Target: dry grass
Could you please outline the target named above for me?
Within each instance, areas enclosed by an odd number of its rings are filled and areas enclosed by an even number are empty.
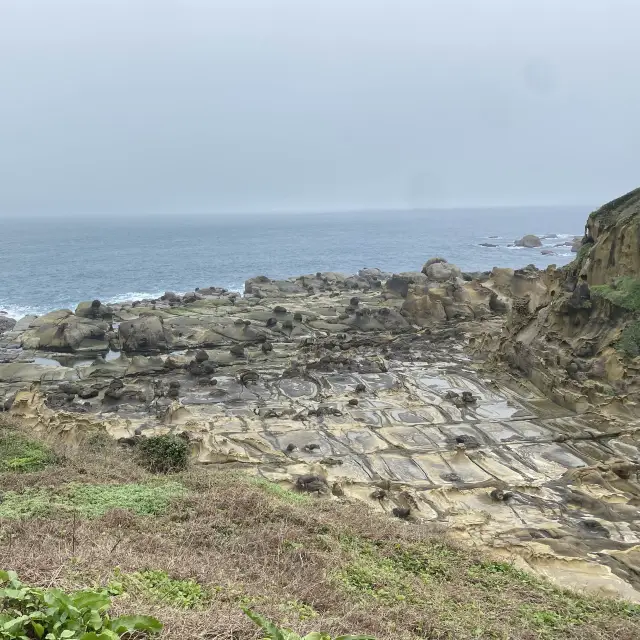
[[[0,568],[16,570],[24,582],[70,589],[108,584],[139,571],[162,570],[175,579],[193,579],[203,586],[207,595],[201,606],[185,610],[144,589],[129,589],[113,600],[116,613],[148,613],[165,622],[164,638],[206,638],[220,640],[248,640],[263,637],[239,609],[247,604],[273,620],[304,633],[317,629],[333,634],[368,633],[380,640],[491,638],[580,638],[629,640],[640,637],[640,611],[631,605],[564,592],[534,577],[450,544],[422,526],[405,524],[371,513],[365,505],[317,499],[301,500],[254,481],[239,472],[196,468],[166,479],[183,485],[187,491],[158,516],[136,515],[129,510],[112,509],[97,519],[73,518],[67,510],[41,518],[0,520]],[[0,473],[0,491],[38,489],[63,496],[68,483],[148,483],[152,476],[135,464],[131,455],[104,442],[98,452],[85,445],[78,451],[57,451],[60,463],[32,473]]]

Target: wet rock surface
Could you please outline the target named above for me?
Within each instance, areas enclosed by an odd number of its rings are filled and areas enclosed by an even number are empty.
[[[234,465],[324,499],[367,501],[373,508],[406,521],[426,520],[447,528],[451,535],[511,558],[516,553],[534,569],[563,584],[598,589],[640,601],[640,484],[640,422],[632,409],[616,413],[589,402],[566,402],[536,384],[538,379],[486,357],[504,350],[514,330],[525,331],[548,296],[555,276],[549,271],[499,269],[465,279],[456,266],[435,258],[419,272],[393,275],[369,268],[354,275],[323,273],[276,281],[263,276],[248,280],[244,297],[211,286],[181,297],[168,291],[161,299],[109,306],[86,302],[77,309],[23,319],[0,335],[0,402],[14,415],[71,443],[84,431],[99,427],[121,442],[155,433],[186,433],[195,459],[205,465]],[[579,385],[586,361],[600,353],[587,333],[580,338],[582,351],[565,364],[563,379]],[[587,289],[575,287],[565,295],[569,315],[589,312]]]

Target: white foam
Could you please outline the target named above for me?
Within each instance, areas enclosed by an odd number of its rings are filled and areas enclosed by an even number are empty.
[[[13,305],[6,305],[0,302],[0,311],[6,312],[6,316],[18,320],[29,315],[34,315],[38,316],[47,313],[48,310],[42,307]]]
[[[101,301],[105,304],[115,304],[129,302],[146,299],[157,299],[164,295],[165,291],[145,292],[140,292],[136,291],[134,292],[128,292],[111,297]],[[174,292],[181,296],[183,293]]]

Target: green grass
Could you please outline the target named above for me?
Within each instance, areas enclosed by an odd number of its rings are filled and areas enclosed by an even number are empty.
[[[564,590],[507,562],[470,561],[470,555],[439,542],[407,544],[371,542],[355,538],[341,539],[341,546],[351,554],[351,561],[334,573],[336,586],[351,595],[392,607],[401,602],[414,607],[437,608],[441,628],[449,628],[454,635],[461,629],[473,629],[477,618],[476,637],[501,637],[499,627],[493,624],[492,615],[499,624],[508,621],[511,628],[530,629],[539,638],[560,638],[577,628],[603,622],[615,616],[640,618],[640,606],[617,600],[611,600]]]
[[[592,293],[599,297],[607,300],[618,307],[635,312],[640,312],[640,279],[625,276],[616,279],[611,285],[596,285],[591,288]]]
[[[251,477],[249,481],[252,484],[261,488],[268,493],[290,504],[308,504],[312,500],[309,495],[292,491],[276,483],[261,477]]]
[[[75,512],[82,517],[91,518],[98,517],[113,509],[127,509],[138,515],[159,515],[165,512],[172,499],[185,493],[185,488],[177,482],[165,482],[161,483],[93,484],[71,483],[57,490],[45,489],[28,489],[21,493],[10,491],[6,492],[0,505],[0,518],[15,519],[63,515]]]
[[[58,458],[44,443],[31,440],[15,431],[4,427],[0,432],[0,471],[25,472],[31,472],[38,471],[57,462]]]
[[[129,574],[123,574],[116,570],[116,577],[108,586],[109,592],[113,595],[119,595],[125,593],[140,592],[154,600],[181,609],[196,609],[207,605],[211,599],[211,593],[196,581],[192,579],[181,580],[172,578],[163,570],[146,570]]]
[[[632,358],[640,356],[640,321],[635,321],[626,326],[622,333],[620,338],[616,345],[617,349]]]

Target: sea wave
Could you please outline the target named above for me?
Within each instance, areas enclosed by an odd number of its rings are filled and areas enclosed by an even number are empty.
[[[144,291],[135,291],[133,292],[128,292],[120,294],[101,300],[104,304],[117,304],[139,300],[150,299],[157,299],[164,295],[165,291],[146,292]],[[186,292],[173,292],[182,295]]]
[[[48,310],[43,307],[14,305],[6,303],[0,302],[0,311],[6,312],[3,314],[11,318],[18,320],[26,316],[33,315],[38,316],[48,312]]]

